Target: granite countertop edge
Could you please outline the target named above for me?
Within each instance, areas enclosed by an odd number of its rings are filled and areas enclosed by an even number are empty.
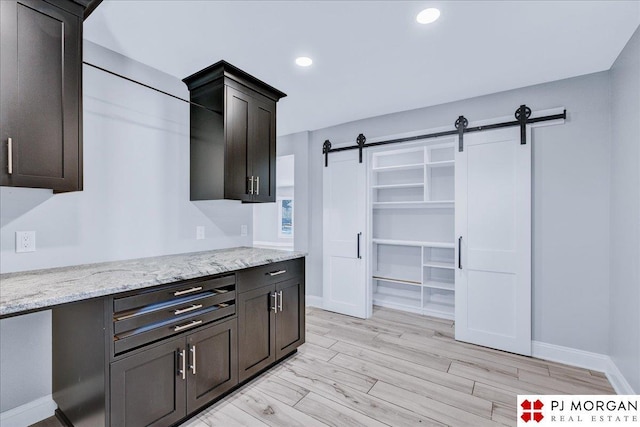
[[[40,310],[46,310],[58,305],[121,293],[186,280],[234,271],[307,256],[306,252],[244,247],[232,248],[108,262],[0,274],[0,317],[7,317]]]

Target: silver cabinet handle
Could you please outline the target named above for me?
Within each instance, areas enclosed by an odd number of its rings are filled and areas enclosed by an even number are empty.
[[[460,236],[458,240],[458,269],[462,269],[461,254],[461,248],[462,236]]]
[[[283,310],[283,292],[282,290],[278,293],[279,295],[279,299],[278,308],[281,313]]]
[[[181,359],[181,369],[179,370],[179,374],[182,378],[184,381],[186,378],[186,352],[184,348],[179,354]]]
[[[273,277],[274,276],[280,275],[285,273],[288,271],[286,270],[277,270],[279,271],[265,273],[268,275]]]
[[[275,292],[271,295],[274,300],[272,307],[272,311],[273,310],[275,314],[276,313],[278,312],[277,299],[277,293]]]
[[[202,320],[194,320],[187,324],[176,326],[174,327],[174,331],[177,332],[202,324]]]
[[[256,188],[255,193],[257,195],[259,195],[259,176],[255,177],[256,184]]]
[[[8,138],[8,149],[7,147],[8,153],[8,173],[10,176],[13,172],[12,157],[12,138]]]
[[[195,304],[191,306],[183,309],[178,309],[174,311],[174,315],[178,315],[186,313],[191,311],[196,310],[203,307],[203,305],[201,304]]]
[[[253,176],[249,177],[246,178],[249,180],[249,194],[254,194],[254,185]]]
[[[174,292],[173,295],[175,296],[179,296],[195,292],[199,291],[203,289],[201,286],[197,286],[199,287],[193,287],[189,289],[178,291]]]
[[[196,347],[194,344],[190,349],[192,363],[190,366],[193,375],[197,374],[196,373]]]

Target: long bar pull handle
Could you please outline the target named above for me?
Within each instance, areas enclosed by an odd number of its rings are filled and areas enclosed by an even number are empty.
[[[249,194],[254,194],[254,185],[253,176],[249,177],[247,177],[247,178],[249,182]]]
[[[198,325],[203,323],[203,321],[201,320],[194,320],[187,324],[176,326],[174,328],[174,332],[178,332]]]
[[[259,176],[257,176],[256,178],[255,176],[256,185],[255,194],[258,195],[259,195],[259,186],[260,188],[259,180]]]
[[[462,269],[461,255],[461,248],[462,236],[460,236],[458,240],[458,268],[461,269]]]
[[[203,305],[201,304],[195,304],[191,306],[183,309],[178,309],[174,311],[174,315],[178,315],[186,313],[191,311],[196,310],[203,307]]]
[[[191,357],[191,361],[192,361],[190,366],[193,375],[196,375],[196,346],[194,345],[190,348]]]
[[[193,287],[189,289],[178,291],[174,292],[173,295],[175,296],[179,296],[195,292],[199,291],[203,289],[201,286],[196,286],[198,287]]]
[[[279,297],[279,301],[278,308],[281,313],[283,310],[283,292],[282,290],[278,292]]]
[[[8,149],[7,147],[8,153],[8,173],[10,176],[13,172],[12,149],[12,138],[8,138]]]
[[[277,314],[278,310],[277,299],[277,293],[275,292],[271,295],[274,301],[271,309]]]
[[[265,273],[270,276],[275,276],[283,274],[287,272],[287,270],[277,270],[279,271]]]
[[[182,378],[184,381],[186,378],[186,353],[185,349],[184,349],[179,352],[179,356],[181,360],[180,363],[181,368],[178,372],[179,374]]]
[[[358,232],[360,233],[357,233],[357,258],[360,259],[362,258],[360,248],[360,243],[362,232]]]

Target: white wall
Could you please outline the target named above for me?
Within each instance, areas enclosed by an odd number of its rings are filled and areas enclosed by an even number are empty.
[[[295,170],[295,155],[290,154],[283,156],[277,156],[276,161],[276,203],[261,203],[253,206],[253,241],[254,245],[272,246],[284,249],[293,249],[294,245],[293,236],[284,237],[280,237],[279,232],[279,210],[280,206],[279,201],[280,198],[294,198],[294,216],[295,214],[295,196],[294,192]],[[295,232],[295,217],[294,219],[294,234]]]
[[[609,334],[611,349],[611,357],[636,393],[640,393],[640,137],[640,29],[638,29],[619,56],[611,70],[612,83],[611,88],[612,109],[611,200],[610,212],[611,218],[611,257],[610,291],[611,311]]]
[[[252,243],[252,205],[233,201],[189,202],[189,105],[184,103],[84,65],[84,192],[52,195],[51,191],[14,188],[1,188],[0,269],[2,273],[24,270],[248,245]],[[50,312],[0,321],[1,342],[0,413],[51,392],[51,333]],[[188,91],[181,81],[86,41],[84,59],[188,99]],[[33,253],[15,254],[15,235],[16,230],[36,230],[37,251]],[[206,240],[194,240],[197,225],[205,226]],[[239,237],[242,223],[249,227],[249,236]],[[38,375],[25,375],[27,371]]]
[[[310,136],[309,161],[310,219],[311,234],[307,266],[308,270],[307,293],[314,296],[322,296],[322,171],[323,164],[322,143],[329,138],[334,145],[347,142],[353,144],[357,135],[363,132],[369,139],[445,126],[452,128],[457,117],[462,114],[473,122],[512,114],[519,105],[525,103],[535,111],[564,106],[569,111],[566,124],[535,129],[533,135],[533,340],[604,354],[608,354],[609,312],[609,167],[610,121],[609,72],[595,74],[474,98],[442,105],[371,118],[314,131]]]

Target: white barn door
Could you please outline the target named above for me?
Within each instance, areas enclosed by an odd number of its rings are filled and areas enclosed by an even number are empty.
[[[365,267],[365,259],[366,193],[366,169],[364,163],[359,163],[357,149],[330,154],[328,166],[323,169],[323,308],[331,311],[362,318],[367,318],[368,309]]]
[[[455,337],[459,340],[525,355],[531,355],[531,132],[527,128],[527,144],[521,145],[518,127],[464,134],[464,148],[462,152],[456,150],[455,165],[455,201],[456,259],[455,294]]]

